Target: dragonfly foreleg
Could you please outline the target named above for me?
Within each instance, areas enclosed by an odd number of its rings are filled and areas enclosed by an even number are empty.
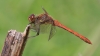
[[[35,37],[39,35],[40,31],[39,30],[36,34],[36,35],[28,37],[30,38],[31,37]],[[34,29],[31,30],[36,31]]]
[[[36,29],[32,28],[30,28],[31,30],[37,32],[36,35],[30,37],[35,37],[39,35],[40,31],[40,25],[37,24]]]

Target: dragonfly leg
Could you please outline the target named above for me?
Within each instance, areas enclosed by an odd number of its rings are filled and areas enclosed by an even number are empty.
[[[37,31],[32,28],[29,29],[32,30],[34,32],[35,32]]]
[[[36,30],[36,33],[37,32],[35,36],[31,36],[31,37],[35,37],[39,35],[40,31],[40,27],[39,24]],[[35,30],[33,28],[29,28],[32,29],[34,32]]]
[[[40,31],[39,29],[37,33],[35,36],[32,37],[35,37],[39,35]]]
[[[39,34],[39,32],[37,32],[36,35],[32,36],[29,37],[29,38],[38,36]]]

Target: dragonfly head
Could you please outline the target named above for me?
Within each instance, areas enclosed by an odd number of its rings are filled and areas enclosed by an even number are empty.
[[[35,19],[35,15],[33,14],[31,14],[28,19],[30,23],[34,23]]]

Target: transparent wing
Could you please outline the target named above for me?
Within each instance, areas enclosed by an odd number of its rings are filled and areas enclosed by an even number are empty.
[[[54,35],[56,31],[56,27],[53,25],[51,25],[51,28],[49,38],[48,40],[50,40]]]
[[[40,27],[40,33],[48,33],[49,32],[51,27],[50,26],[52,25],[48,24],[41,24]]]

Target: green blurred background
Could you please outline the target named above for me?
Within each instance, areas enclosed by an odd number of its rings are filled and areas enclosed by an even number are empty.
[[[80,33],[88,38],[92,41],[92,45],[90,45],[84,42],[75,36],[64,30],[57,27],[57,31],[56,33],[50,41],[48,41],[48,37],[49,33],[47,34],[41,34],[35,38],[28,39],[25,49],[23,53],[23,56],[100,56],[100,37],[100,0],[0,0],[0,50],[2,51],[3,46],[8,30],[13,29],[17,30],[18,31],[23,32],[26,26],[29,22],[28,19],[29,15],[31,15],[33,13],[37,15],[38,15],[44,12],[43,11],[41,7],[43,6],[52,17],[68,27]],[[34,35],[36,34],[34,33],[30,33]]]

